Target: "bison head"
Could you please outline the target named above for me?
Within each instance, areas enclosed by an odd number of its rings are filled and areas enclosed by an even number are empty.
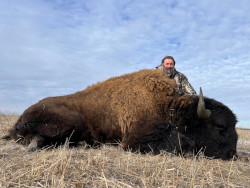
[[[237,135],[235,128],[235,125],[237,121],[235,116],[231,110],[227,107],[221,103],[212,99],[204,98],[200,88],[200,93],[199,100],[197,106],[197,114],[198,118],[195,123],[196,124],[195,129],[197,130],[195,138],[197,145],[197,149],[203,148],[205,156],[207,156],[224,159],[224,160],[228,160],[232,158],[236,155]]]

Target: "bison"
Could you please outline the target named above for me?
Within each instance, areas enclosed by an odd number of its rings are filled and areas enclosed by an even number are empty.
[[[111,78],[105,81],[86,88],[85,90],[68,95],[56,97],[48,97],[31,106],[26,110],[22,114],[14,126],[4,138],[7,139],[14,139],[19,143],[28,145],[28,151],[33,151],[48,145],[62,143],[69,137],[71,143],[76,143],[80,141],[84,141],[90,145],[97,143],[116,143],[120,141],[123,149],[134,151],[139,151],[143,153],[150,152],[157,154],[162,150],[179,154],[184,154],[188,152],[196,153],[202,150],[206,156],[228,160],[232,158],[236,153],[237,134],[235,129],[236,117],[228,107],[215,100],[203,97],[202,90],[199,96],[194,96],[188,95],[178,96],[175,90],[176,84],[173,79],[169,79],[159,70],[142,70],[140,71]]]

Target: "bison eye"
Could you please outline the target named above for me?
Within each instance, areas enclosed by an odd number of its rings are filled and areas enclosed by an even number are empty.
[[[217,130],[222,131],[224,130],[224,127],[216,127]]]
[[[225,125],[226,124],[222,123],[215,122],[215,125],[216,129],[221,130],[225,130]]]

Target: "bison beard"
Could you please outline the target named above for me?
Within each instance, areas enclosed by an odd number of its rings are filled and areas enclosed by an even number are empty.
[[[143,70],[141,71],[112,78],[104,82],[96,84],[74,94],[63,96],[46,98],[28,108],[20,117],[5,139],[15,139],[17,142],[28,145],[28,151],[33,151],[44,146],[57,143],[59,144],[65,142],[66,138],[70,138],[70,143],[76,143],[80,141],[85,141],[92,146],[95,143],[109,143],[116,142],[120,140],[124,149],[131,149],[132,151],[151,152],[157,154],[162,150],[176,153],[197,152],[202,149],[205,155],[211,157],[220,158],[226,160],[231,159],[236,152],[237,135],[235,130],[236,118],[230,109],[221,103],[209,98],[203,98],[202,93],[200,97],[196,96],[185,95],[180,97],[175,94],[175,89],[176,85],[174,80],[166,78],[161,70]]]

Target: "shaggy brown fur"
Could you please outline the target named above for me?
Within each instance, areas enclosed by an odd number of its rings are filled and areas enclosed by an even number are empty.
[[[141,129],[147,129],[146,124],[160,122],[164,122],[163,113],[162,109],[167,110],[172,103],[174,92],[176,85],[174,81],[165,77],[161,71],[157,70],[143,70],[136,73],[128,74],[118,77],[112,78],[102,83],[98,83],[74,94],[63,96],[46,98],[33,105],[26,110],[20,118],[10,133],[11,138],[20,140],[23,144],[28,144],[31,140],[34,134],[40,135],[47,138],[55,138],[60,139],[68,135],[74,130],[75,134],[80,134],[95,141],[102,142],[111,142],[121,140],[137,126],[142,126]],[[81,138],[85,140],[87,138]]]
[[[30,144],[28,150],[32,151],[43,146],[56,143],[63,143],[68,136],[71,142],[77,142],[83,140],[92,145],[96,142],[103,143],[110,143],[121,141],[123,149],[127,149],[138,150],[142,152],[148,152],[152,150],[155,154],[163,150],[181,152],[199,150],[202,148],[209,148],[205,137],[213,140],[208,142],[211,146],[210,150],[206,149],[207,155],[225,159],[231,158],[236,151],[237,136],[235,130],[236,118],[228,108],[216,101],[209,99],[206,102],[213,112],[210,121],[198,119],[197,112],[198,97],[185,95],[181,97],[175,95],[176,82],[172,79],[168,79],[161,70],[143,70],[134,73],[112,78],[106,81],[89,87],[82,91],[69,95],[58,97],[52,97],[46,98],[31,106],[25,111],[5,138],[12,138],[23,144]],[[222,133],[225,138],[217,136]],[[218,121],[220,124],[220,129],[217,128]],[[225,134],[221,129],[228,131]],[[213,146],[217,145],[219,149]]]

